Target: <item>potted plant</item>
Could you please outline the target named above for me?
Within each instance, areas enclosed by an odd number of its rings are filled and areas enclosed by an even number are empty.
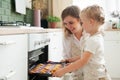
[[[49,16],[48,15],[47,20],[49,23],[51,28],[53,28],[57,27],[57,22],[60,22],[60,18],[56,16]]]

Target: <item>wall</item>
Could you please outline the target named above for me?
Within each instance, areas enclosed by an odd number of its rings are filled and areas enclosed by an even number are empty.
[[[15,21],[22,21],[33,24],[32,21],[33,23],[32,18],[32,10],[28,9],[27,10],[26,15],[23,15],[15,12],[15,4],[14,0],[0,0],[0,21],[8,21],[12,22]]]
[[[33,10],[29,9],[25,10],[27,11],[26,14],[27,15],[23,15],[15,12],[15,4],[14,0],[0,0],[0,21],[11,21],[9,22],[16,21],[23,21],[27,23],[31,23],[32,26],[33,24]],[[43,18],[47,17],[45,16],[49,14],[46,13],[52,14],[59,17],[61,16],[61,13],[64,8],[72,4],[72,0],[47,0],[44,2],[48,2],[48,6],[46,6],[48,10],[48,13],[47,10],[43,11],[44,16],[43,14],[42,16]],[[58,24],[60,28],[62,26],[61,22]]]
[[[53,0],[53,15],[59,16],[60,18],[62,10],[68,6],[70,6],[72,4],[72,0]]]
[[[60,17],[61,17],[62,10],[67,7],[67,6],[72,5],[72,0],[49,0],[48,3],[49,3],[48,6],[49,10],[48,8],[49,12],[48,10],[49,14],[50,15],[54,15]],[[61,27],[62,25],[61,21],[59,24],[58,22],[58,27]]]

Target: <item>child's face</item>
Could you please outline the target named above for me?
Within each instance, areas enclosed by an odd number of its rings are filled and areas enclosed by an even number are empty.
[[[86,15],[82,15],[80,16],[83,29],[88,33],[90,33],[92,29],[92,25],[90,19],[85,16]]]
[[[68,17],[65,17],[63,21],[63,25],[74,34],[75,33],[81,29],[80,20],[80,19],[70,16],[66,16]]]

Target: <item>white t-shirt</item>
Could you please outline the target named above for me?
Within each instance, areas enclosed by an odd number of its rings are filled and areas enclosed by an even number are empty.
[[[98,33],[97,33],[94,35],[89,37],[88,40],[87,39],[83,49],[82,48],[83,53],[84,51],[88,51],[92,53],[93,54],[89,61],[88,62],[84,67],[84,80],[98,80],[98,78],[105,77],[106,76],[105,67],[104,52],[104,40],[102,34]]]

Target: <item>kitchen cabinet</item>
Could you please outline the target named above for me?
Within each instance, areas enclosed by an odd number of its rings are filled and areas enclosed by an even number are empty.
[[[120,78],[120,62],[119,64],[120,58],[119,59],[120,55],[120,31],[106,31],[105,34],[104,38],[105,40],[105,53],[106,65],[108,69],[108,71],[111,77],[114,78]]]
[[[27,45],[28,47],[27,43],[28,45],[27,40],[28,40],[27,38],[27,34],[20,34],[18,35],[0,35],[0,80],[27,80],[28,73],[27,68],[27,63],[28,65],[27,61],[28,57],[27,59],[27,50],[28,52]]]
[[[62,60],[62,48],[63,50],[62,46],[62,42],[63,32],[61,31],[57,32],[53,32],[49,33],[50,40],[49,47],[49,51],[48,49],[49,53],[48,58],[49,56],[48,60],[58,62]],[[62,80],[62,78],[58,78],[54,77],[55,78],[49,78],[49,80]]]
[[[49,60],[58,62],[59,61],[62,59],[62,48],[63,50],[62,45],[62,34],[63,36],[62,32],[51,32],[53,33],[49,33],[50,39],[49,48],[48,52],[49,50]]]
[[[24,0],[15,0],[15,11],[18,13],[22,14],[26,14],[26,1]]]
[[[26,0],[26,8],[32,9],[32,0]]]

